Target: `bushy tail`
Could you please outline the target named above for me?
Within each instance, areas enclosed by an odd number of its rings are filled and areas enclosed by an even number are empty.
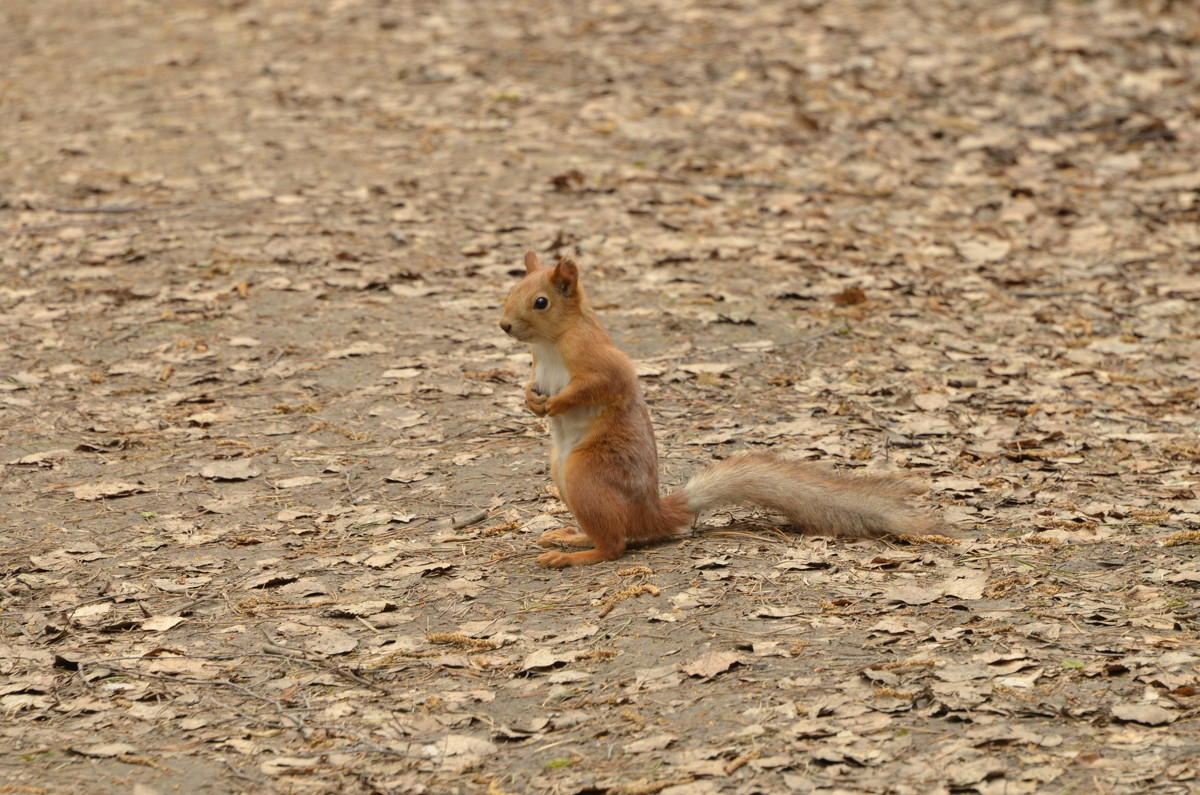
[[[681,491],[669,496],[668,500],[683,498],[692,515],[725,504],[754,504],[781,513],[799,530],[808,533],[860,537],[932,533],[942,528],[937,521],[904,501],[904,497],[920,491],[901,479],[884,476],[835,474],[820,464],[789,460],[769,453],[751,453],[735,456],[714,465],[694,476]]]

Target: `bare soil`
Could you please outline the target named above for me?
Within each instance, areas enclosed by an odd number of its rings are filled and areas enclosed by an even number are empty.
[[[1191,2],[882,0],[516,2],[316,0],[4,0],[0,23],[0,793],[361,793],[1194,792],[1200,785],[1200,364],[1200,12]],[[889,471],[922,482],[956,537],[856,542],[790,534],[773,517],[738,509],[707,518],[689,537],[582,570],[546,571],[534,566],[537,534],[571,521],[548,488],[546,431],[521,400],[529,355],[497,329],[498,308],[530,244],[548,258],[575,251],[594,300],[616,339],[639,363],[659,434],[665,487],[736,450],[771,448],[850,470]]]

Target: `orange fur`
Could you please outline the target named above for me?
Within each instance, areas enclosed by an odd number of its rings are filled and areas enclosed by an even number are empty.
[[[549,531],[538,542],[544,546],[559,545],[581,549],[573,552],[549,551],[539,556],[538,564],[554,569],[618,559],[629,545],[672,537],[693,522],[701,511],[726,503],[757,504],[782,513],[801,531],[864,537],[933,531],[937,522],[903,502],[903,495],[913,490],[904,481],[880,476],[839,476],[816,464],[793,461],[765,452],[730,457],[696,475],[683,489],[660,498],[657,451],[651,422],[632,363],[614,344],[589,305],[574,262],[564,257],[554,268],[542,267],[532,251],[525,253],[526,276],[508,293],[500,324],[505,333],[531,345],[534,357],[533,373],[525,388],[526,404],[536,416],[550,418],[552,441],[551,476],[580,528]]]

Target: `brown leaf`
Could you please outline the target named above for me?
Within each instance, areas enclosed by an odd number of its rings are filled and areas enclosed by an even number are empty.
[[[882,596],[886,602],[898,602],[911,605],[919,605],[928,604],[937,600],[943,595],[933,588],[925,588],[914,585],[900,585],[889,590]]]
[[[325,358],[330,359],[346,358],[388,353],[391,349],[386,345],[380,343],[361,341],[352,344],[347,347],[333,350],[325,354]]]
[[[987,571],[968,570],[964,569],[954,574],[938,586],[943,594],[966,600],[976,600],[982,598],[983,592],[988,580],[988,575]]]
[[[676,735],[664,733],[631,742],[622,747],[623,752],[633,754],[664,750],[672,744],[677,739]]]
[[[324,479],[320,477],[312,476],[296,476],[298,477],[288,478],[277,480],[272,483],[273,487],[287,489],[305,487],[322,483]]]
[[[137,747],[128,743],[118,742],[110,742],[70,747],[70,751],[78,755],[96,758],[110,758],[137,753]]]
[[[839,306],[848,306],[865,303],[868,299],[860,286],[849,286],[840,292],[831,296],[830,299],[833,303]]]
[[[168,630],[187,620],[177,616],[158,615],[160,616],[153,616],[142,621],[140,625],[143,630],[159,632]]]
[[[1156,704],[1119,704],[1112,708],[1112,715],[1120,721],[1136,723],[1151,726],[1167,725],[1177,720],[1181,715],[1177,712],[1168,710]]]
[[[990,238],[973,238],[960,242],[957,246],[960,255],[969,263],[975,265],[1003,260],[1011,252],[1012,245],[1005,240]]]
[[[137,484],[121,481],[100,481],[96,483],[78,486],[73,491],[74,496],[79,500],[88,501],[93,501],[102,499],[124,497],[147,492],[147,489]]]
[[[262,588],[272,588],[294,582],[299,579],[297,574],[286,571],[266,571],[249,579],[242,584],[242,588],[246,590],[250,590]]]
[[[278,776],[311,772],[317,769],[321,762],[320,758],[311,758],[278,756],[267,759],[260,764],[259,768],[262,773],[269,776]]]
[[[353,637],[343,630],[333,627],[321,627],[312,635],[304,639],[303,644],[306,649],[315,653],[325,655],[336,655],[343,654],[353,651],[358,645],[358,641]]]
[[[434,471],[423,467],[398,467],[389,472],[384,479],[391,482],[408,483],[416,482],[428,478]]]
[[[544,671],[560,667],[574,661],[576,657],[576,652],[556,652],[546,648],[537,650],[526,656],[520,665],[520,670],[524,672],[535,671]]]
[[[737,665],[742,664],[741,656],[737,653],[712,651],[688,663],[681,665],[680,670],[692,677],[710,678],[729,670]]]
[[[492,755],[498,750],[495,744],[483,738],[464,735],[451,734],[440,740],[436,744],[440,753],[448,757],[464,756],[469,757],[482,757]]]
[[[261,470],[251,459],[234,459],[213,462],[204,466],[201,470],[201,475],[206,478],[222,481],[240,481],[254,478],[261,474]]]

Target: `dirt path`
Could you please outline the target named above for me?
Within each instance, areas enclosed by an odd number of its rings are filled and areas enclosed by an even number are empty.
[[[1189,792],[1200,786],[1200,499],[1200,12],[1186,2],[497,2],[222,0],[168,3],[5,0],[0,9],[0,572],[0,792],[223,793]],[[535,535],[569,520],[546,489],[547,436],[520,397],[528,356],[495,326],[525,246],[575,252],[606,324],[642,367],[669,486],[734,450],[772,448],[850,468],[902,472],[930,484],[930,503],[959,529],[957,543],[856,543],[786,534],[772,517],[739,510],[706,519],[710,531],[580,571],[537,570]]]

